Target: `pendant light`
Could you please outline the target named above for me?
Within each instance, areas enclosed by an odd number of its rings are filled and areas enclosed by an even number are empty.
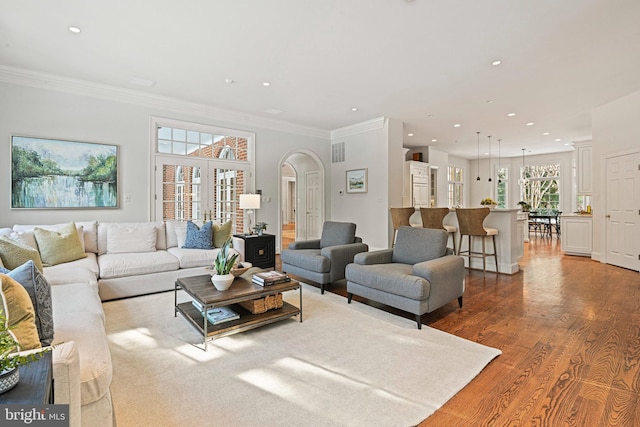
[[[501,184],[502,182],[500,175],[501,171],[501,139],[498,139],[499,146],[498,167],[498,173],[497,175],[498,179],[498,183]]]
[[[519,185],[521,186],[525,185],[528,181],[525,174],[525,148],[522,148],[522,176],[518,181]]]
[[[491,162],[491,137],[489,134],[488,138],[489,142],[489,175],[488,182],[492,182]]]
[[[481,179],[479,175],[479,165],[480,159],[479,134],[481,132],[477,131],[477,171],[478,175],[476,179],[478,181],[482,180]]]

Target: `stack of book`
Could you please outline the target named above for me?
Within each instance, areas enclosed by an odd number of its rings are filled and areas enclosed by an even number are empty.
[[[281,272],[275,271],[268,271],[254,274],[252,279],[253,283],[257,284],[261,286],[265,286],[272,285],[285,282],[289,282],[291,280],[287,274]]]
[[[227,306],[219,307],[211,308],[206,311],[206,316],[210,323],[214,325],[233,320],[239,319],[240,315]],[[202,305],[196,301],[192,299],[192,303],[196,308],[202,312]]]

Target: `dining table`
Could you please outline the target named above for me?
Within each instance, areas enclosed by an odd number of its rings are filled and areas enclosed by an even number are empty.
[[[535,236],[539,230],[542,237],[551,237],[553,231],[554,229],[558,236],[560,233],[560,229],[559,216],[562,212],[554,210],[539,210],[537,211],[529,211],[529,235],[532,229],[533,229]]]

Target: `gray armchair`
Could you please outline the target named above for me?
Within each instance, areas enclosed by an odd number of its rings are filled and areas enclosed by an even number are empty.
[[[461,308],[464,289],[464,262],[462,257],[452,254],[451,250],[446,248],[448,233],[443,230],[406,227],[399,228],[395,245],[392,249],[388,249],[359,254],[354,258],[354,262],[346,267],[348,302],[350,304],[354,294],[415,314],[418,328],[421,329],[421,315],[431,312],[457,298]]]
[[[356,254],[368,251],[368,245],[362,243],[362,239],[355,236],[356,224],[327,221],[323,224],[321,239],[298,241],[291,243],[287,249],[283,250],[281,254],[282,268],[284,272],[290,273],[321,284],[321,293],[324,294],[325,285],[344,278],[346,265],[352,262]]]

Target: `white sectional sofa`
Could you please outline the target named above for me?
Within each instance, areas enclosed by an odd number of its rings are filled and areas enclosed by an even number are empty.
[[[112,374],[112,366],[108,342],[105,330],[105,317],[101,301],[141,295],[174,289],[175,280],[180,277],[205,273],[205,267],[210,266],[219,249],[181,249],[186,232],[184,223],[175,222],[105,223],[90,221],[75,223],[84,246],[86,257],[70,262],[44,267],[44,276],[50,284],[54,324],[54,344],[59,343],[53,350],[54,383],[55,403],[70,404],[70,426],[115,426],[110,389]],[[155,230],[155,238],[146,252],[138,251],[145,243],[125,241],[116,241],[120,235],[117,229],[145,230],[148,238],[150,226]],[[53,225],[15,225],[11,228],[0,228],[0,236],[6,235],[28,243],[35,227],[56,229]],[[240,260],[244,260],[244,243],[242,239],[233,238],[234,249],[240,254]],[[125,252],[130,246],[136,252]]]

